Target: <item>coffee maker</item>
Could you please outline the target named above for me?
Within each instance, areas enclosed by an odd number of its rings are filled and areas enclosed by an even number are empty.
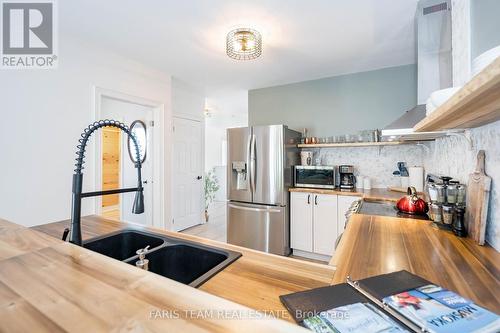
[[[343,190],[351,190],[355,188],[356,181],[356,177],[354,175],[354,166],[350,165],[340,165],[339,167],[340,185],[340,189]]]

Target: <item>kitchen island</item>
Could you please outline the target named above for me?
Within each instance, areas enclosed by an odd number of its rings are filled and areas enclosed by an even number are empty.
[[[119,330],[178,332],[224,332],[228,331],[249,332],[308,332],[300,327],[288,322],[271,318],[261,319],[255,310],[264,311],[266,315],[292,320],[277,297],[282,294],[328,285],[332,281],[334,270],[331,266],[311,263],[267,254],[193,236],[154,229],[150,231],[243,253],[240,258],[197,289],[188,286],[60,240],[64,228],[68,226],[67,221],[44,225],[29,229],[0,219],[0,289],[2,329],[9,331],[27,331],[48,332],[71,331],[93,332]],[[129,225],[94,216],[82,218],[82,232],[85,239],[123,229]]]
[[[347,276],[357,279],[404,269],[459,293],[495,312],[500,312],[500,254],[488,246],[478,246],[468,239],[457,238],[448,231],[435,229],[429,221],[355,214],[351,217],[338,248],[329,266],[285,258],[193,236],[153,229],[153,232],[240,252],[243,256],[196,289],[71,244],[59,240],[68,221],[38,226],[29,229],[0,219],[0,291],[2,328],[8,331],[35,331],[39,332],[78,331],[92,332],[118,330],[177,332],[228,332],[308,332],[302,328],[287,321],[270,318],[256,319],[259,310],[272,316],[291,320],[277,296],[284,294],[344,282]],[[82,218],[83,238],[87,239],[126,228],[127,224],[92,216]]]

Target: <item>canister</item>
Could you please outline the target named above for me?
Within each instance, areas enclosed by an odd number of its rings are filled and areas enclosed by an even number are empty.
[[[442,208],[442,219],[444,224],[447,225],[451,226],[453,222],[454,208],[452,205],[443,205]]]
[[[465,205],[466,199],[466,192],[467,190],[466,185],[462,184],[458,184],[457,187],[457,199],[456,201],[457,205]]]
[[[430,207],[430,216],[433,221],[437,223],[441,223],[443,222],[442,209],[442,205],[437,203],[432,203]]]
[[[454,184],[450,182],[450,183],[446,188],[446,199],[447,203],[452,204],[456,204],[457,202],[457,184]]]

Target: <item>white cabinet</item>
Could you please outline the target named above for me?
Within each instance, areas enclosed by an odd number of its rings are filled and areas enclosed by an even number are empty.
[[[313,221],[313,252],[316,253],[330,256],[333,254],[335,241],[338,237],[337,224],[337,195],[330,195],[314,194]]]
[[[345,215],[348,210],[353,202],[362,198],[358,196],[356,196],[355,196],[338,195],[338,224],[339,228],[338,231],[339,235],[342,233],[345,228],[345,222],[346,218]]]
[[[337,237],[337,195],[326,195],[301,192],[291,192],[291,245],[292,249],[329,256],[333,255],[335,241]]]
[[[291,192],[290,209],[291,215],[290,219],[291,247],[295,252],[300,251],[299,255],[308,256],[308,254],[315,255],[321,255],[315,259],[325,259],[325,256],[333,256],[335,243],[339,235],[343,232],[345,225],[345,214],[348,210],[353,202],[361,198],[358,196],[353,196],[329,194],[318,194],[303,192]]]
[[[291,247],[298,250],[312,252],[313,250],[313,209],[312,200],[313,194],[301,192],[291,192],[290,208],[291,216],[290,221]]]

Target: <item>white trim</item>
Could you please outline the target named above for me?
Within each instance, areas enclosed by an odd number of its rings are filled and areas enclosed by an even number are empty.
[[[137,104],[152,108],[155,127],[153,134],[153,153],[154,157],[153,166],[153,211],[152,213],[153,227],[165,229],[166,225],[164,201],[165,195],[165,186],[162,180],[164,173],[164,151],[165,151],[163,135],[164,131],[164,119],[165,107],[164,103],[137,96],[135,96],[109,89],[96,86],[92,86],[92,101],[94,120],[99,120],[101,116],[102,97],[106,97],[125,102]],[[102,182],[102,169],[100,156],[101,150],[101,138],[97,134],[94,141],[95,161],[95,167],[94,188],[98,188]],[[101,197],[95,197],[95,213],[101,212]]]
[[[172,115],[174,116],[172,117],[178,118],[200,122],[204,123],[204,116],[198,116],[185,113],[177,113]]]

